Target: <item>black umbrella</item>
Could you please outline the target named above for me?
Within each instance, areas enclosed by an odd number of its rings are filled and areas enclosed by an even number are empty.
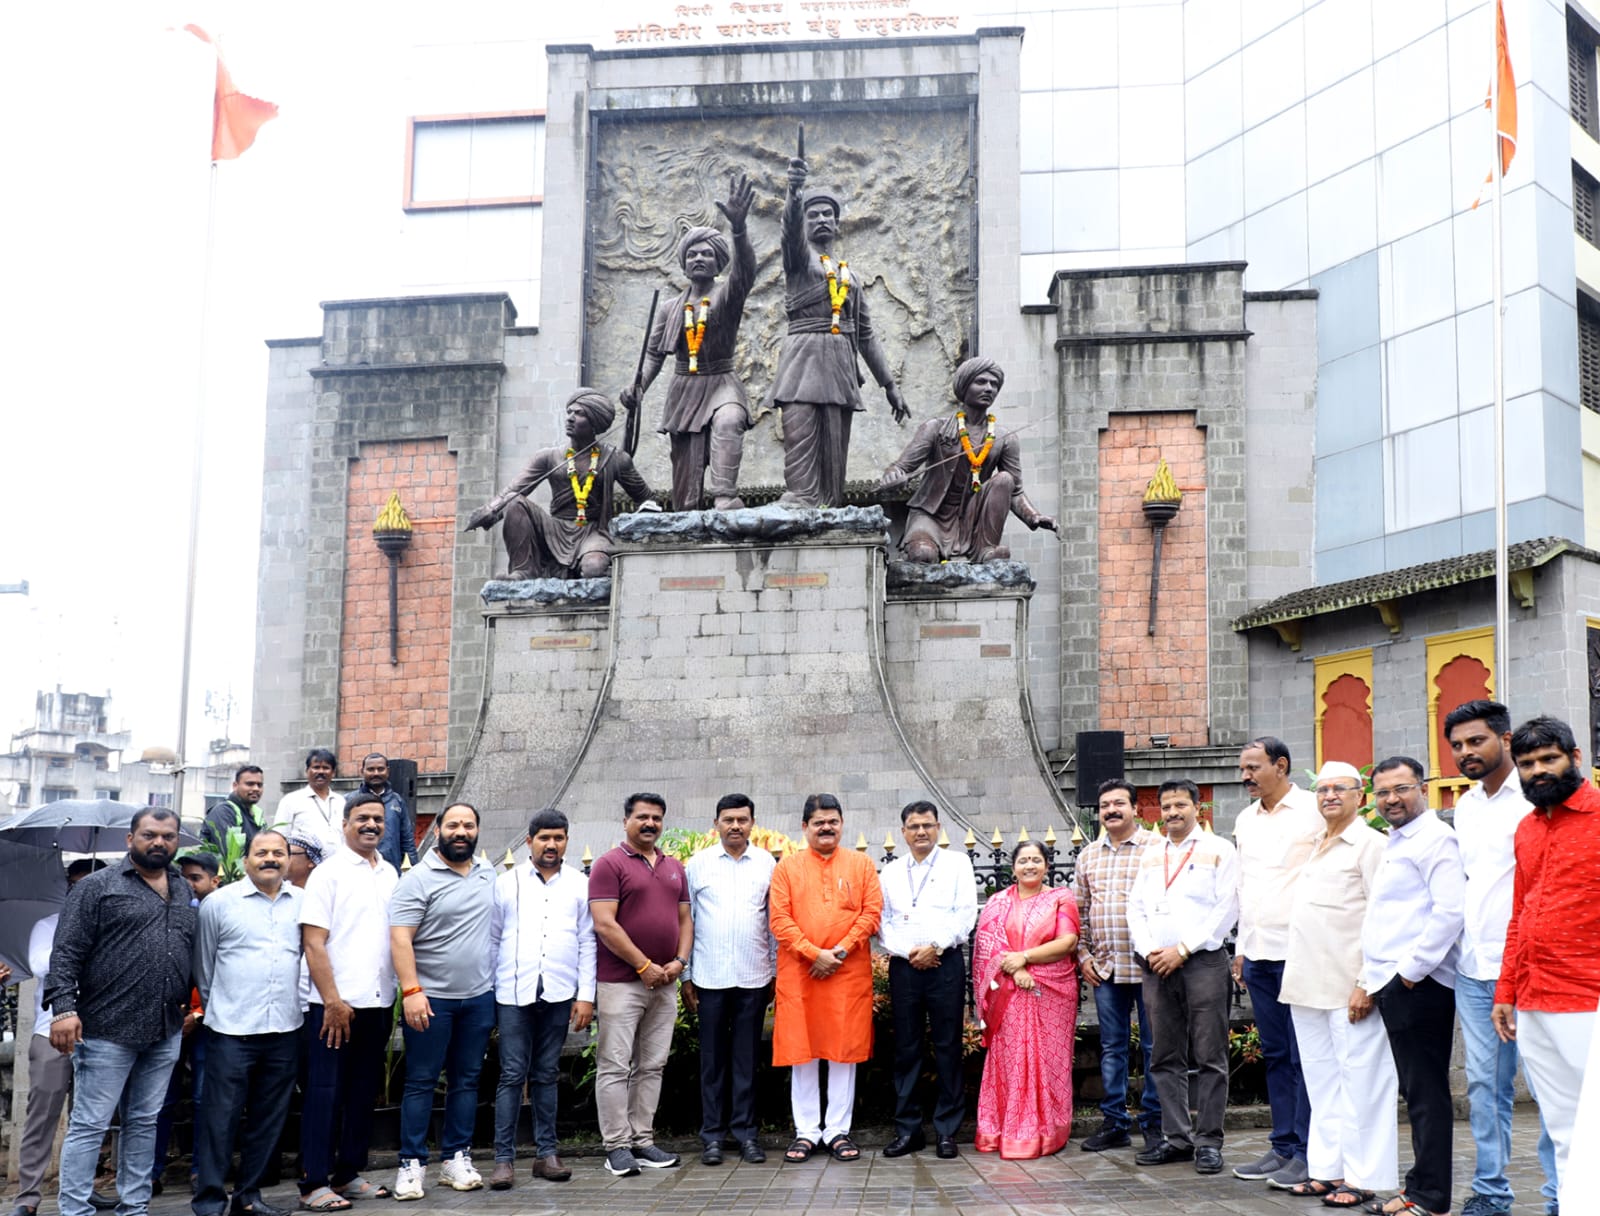
[[[150,808],[108,799],[93,800],[63,800],[46,804],[23,812],[0,824],[0,840],[34,845],[77,854],[122,851],[134,815]],[[197,837],[180,828],[178,844],[180,848],[198,846],[201,842]]]
[[[28,944],[33,927],[42,918],[60,910],[67,891],[66,874],[59,851],[16,842],[0,835],[0,962],[10,966],[16,981],[33,976],[27,965]]]

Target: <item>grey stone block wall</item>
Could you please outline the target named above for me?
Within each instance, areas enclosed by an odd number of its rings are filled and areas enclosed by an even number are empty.
[[[600,851],[618,840],[623,801],[632,791],[655,790],[669,801],[668,825],[705,830],[719,795],[739,789],[755,799],[760,822],[796,835],[804,797],[820,790],[840,795],[851,840],[864,831],[876,849],[887,832],[898,838],[898,809],[913,798],[933,798],[957,839],[966,827],[1041,830],[1052,823],[1052,796],[1020,725],[1018,642],[1021,599],[960,596],[886,606],[882,547],[871,540],[770,546],[622,547],[614,560],[611,614],[560,612],[495,614],[489,638],[491,676],[475,747],[454,791],[484,810],[484,838],[493,856],[521,839],[528,811],[554,802],[574,820],[573,849]],[[576,640],[536,651],[536,639],[560,635]],[[964,742],[955,735],[969,721],[975,729]]]
[[[333,736],[309,738],[301,724],[306,620],[305,566],[314,497],[311,453],[315,391],[307,372],[322,358],[319,338],[270,341],[258,582],[256,642],[250,734],[252,758],[264,767],[271,804],[283,783],[302,779],[304,748],[313,745],[335,746]]]

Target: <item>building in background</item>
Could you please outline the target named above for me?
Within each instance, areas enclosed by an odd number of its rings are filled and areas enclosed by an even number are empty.
[[[66,693],[59,687],[37,693],[33,725],[11,736],[9,751],[0,755],[0,792],[12,812],[69,799],[121,798],[120,756],[130,737],[126,731],[113,731],[110,726],[111,694]]]

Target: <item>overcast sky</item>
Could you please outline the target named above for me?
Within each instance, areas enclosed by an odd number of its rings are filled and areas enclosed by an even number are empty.
[[[602,6],[535,6],[525,1],[275,0],[274,4],[124,2],[11,6],[0,56],[0,132],[12,172],[0,202],[5,234],[0,317],[10,388],[0,412],[0,585],[29,581],[29,595],[0,595],[0,739],[31,723],[36,689],[113,693],[113,726],[132,729],[135,747],[176,744],[191,462],[203,385],[205,451],[189,740],[191,759],[223,728],[204,717],[207,691],[234,697],[232,738],[248,740],[267,339],[320,333],[319,300],[389,294],[394,288],[405,115],[542,105],[547,42],[615,43],[610,30],[637,21],[672,22],[674,3],[609,0]],[[207,276],[212,52],[180,27],[199,23],[221,42],[237,86],[281,106],[249,152],[217,169]],[[1002,11],[1012,6],[975,0],[934,0],[914,7],[928,13]],[[512,64],[512,71],[483,72],[484,63]]]

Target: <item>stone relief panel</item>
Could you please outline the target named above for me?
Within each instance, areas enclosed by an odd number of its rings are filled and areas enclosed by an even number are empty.
[[[859,278],[876,331],[912,415],[903,428],[895,424],[881,392],[862,363],[864,412],[853,419],[848,480],[873,480],[899,453],[919,421],[950,409],[953,368],[968,354],[975,311],[971,113],[966,103],[945,108],[827,109],[805,115],[805,146],[811,186],[833,188],[845,201],[838,252]],[[680,235],[695,224],[729,229],[715,203],[726,198],[731,175],[748,173],[757,194],[748,225],[757,256],[757,279],[746,303],[735,363],[750,398],[755,425],[746,437],[740,487],[783,486],[782,418],[768,397],[786,327],[779,225],[789,160],[794,155],[799,116],[719,114],[714,117],[600,121],[590,204],[593,273],[587,308],[588,381],[614,397],[632,381],[654,289],[669,300],[685,283],[675,252]],[[658,434],[670,365],[645,397],[638,461],[653,488],[671,485],[667,437]]]

